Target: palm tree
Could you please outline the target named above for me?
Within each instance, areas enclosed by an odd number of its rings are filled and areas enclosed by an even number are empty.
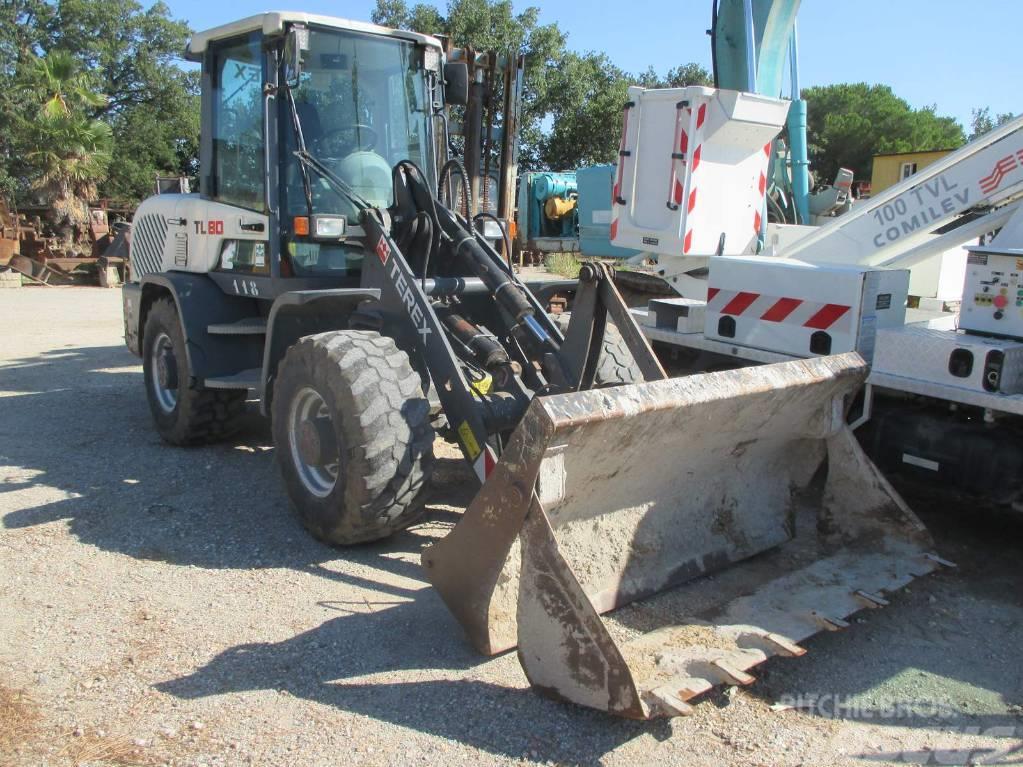
[[[113,142],[110,126],[91,117],[90,110],[105,105],[106,97],[93,91],[73,56],[63,51],[52,51],[35,61],[22,87],[39,108],[22,119],[30,150],[25,155],[37,171],[32,187],[53,210],[51,223],[59,236],[70,244],[89,221],[88,202],[96,195],[96,184],[104,175],[110,162]]]

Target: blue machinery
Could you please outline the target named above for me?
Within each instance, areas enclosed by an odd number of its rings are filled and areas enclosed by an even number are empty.
[[[573,247],[563,247],[568,240],[573,240],[577,237],[578,217],[576,208],[578,195],[575,173],[533,172],[521,174],[518,196],[518,229],[526,244],[526,249],[548,252],[579,249],[577,244]]]
[[[611,196],[616,168],[616,165],[607,164],[578,169],[576,173],[579,193],[578,212],[580,250],[584,256],[603,258],[628,258],[637,255],[637,251],[615,246],[610,243]]]
[[[630,258],[638,252],[610,244],[611,198],[615,165],[600,165],[579,169],[573,173],[534,172],[521,174],[518,196],[518,235],[520,248],[531,253],[580,252],[583,256],[595,258]]]

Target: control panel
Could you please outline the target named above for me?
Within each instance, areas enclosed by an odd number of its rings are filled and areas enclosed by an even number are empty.
[[[964,291],[959,324],[960,328],[974,332],[1023,339],[1023,257],[979,252],[971,252],[968,258]]]

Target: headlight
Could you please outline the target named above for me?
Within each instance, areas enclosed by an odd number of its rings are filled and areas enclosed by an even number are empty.
[[[333,240],[338,240],[345,236],[346,230],[346,217],[338,215],[322,215],[318,214],[311,217],[311,234],[314,239]]]

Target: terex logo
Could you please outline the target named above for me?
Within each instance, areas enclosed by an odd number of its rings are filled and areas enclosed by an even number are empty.
[[[390,252],[390,248],[385,238],[381,236],[378,241],[375,250],[382,263],[386,265]]]
[[[399,259],[391,259],[390,276],[398,292],[410,318],[416,326],[417,331],[424,339],[433,332],[428,325],[422,310],[416,299],[415,292],[400,270]],[[381,239],[388,254],[390,250],[382,238]],[[381,248],[378,243],[377,250],[379,256]]]
[[[223,220],[210,220],[208,221],[194,220],[195,233],[201,235],[224,235],[224,224]]]

